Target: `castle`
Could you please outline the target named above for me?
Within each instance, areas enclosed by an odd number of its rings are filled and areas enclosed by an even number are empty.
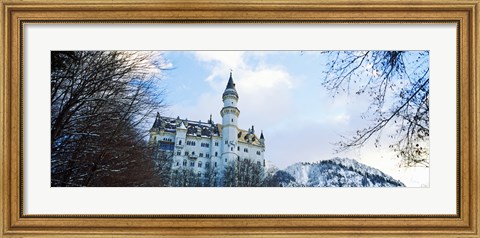
[[[178,171],[184,169],[190,169],[201,178],[206,177],[209,171],[213,170],[215,176],[220,177],[224,174],[226,166],[241,161],[247,160],[256,164],[261,167],[265,167],[265,139],[262,131],[259,138],[256,136],[254,126],[246,130],[238,128],[238,122],[240,111],[237,107],[239,96],[235,88],[235,84],[231,73],[225,90],[222,96],[223,102],[223,107],[220,112],[222,119],[222,124],[214,123],[211,114],[208,122],[197,121],[193,121],[185,119],[165,117],[158,113],[151,129],[149,143],[158,146],[159,150],[172,154],[172,171]]]

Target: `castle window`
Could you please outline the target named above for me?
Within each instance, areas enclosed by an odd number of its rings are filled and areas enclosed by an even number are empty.
[[[217,167],[217,162],[215,162],[214,165],[214,167]]]
[[[198,176],[199,177],[201,177],[201,173],[199,171]]]
[[[215,157],[219,156],[218,155],[218,152],[215,152]]]
[[[160,149],[163,150],[168,150],[173,152],[174,148],[174,144],[164,142],[160,141],[159,146]]]
[[[182,140],[179,140],[178,143],[180,145],[182,145]]]
[[[186,150],[184,154],[186,155],[184,156],[186,156],[190,155],[189,154],[188,150],[187,152]]]
[[[187,166],[187,160],[184,160],[183,162],[183,166]]]
[[[210,164],[209,162],[206,162],[205,165],[206,168],[209,168]]]
[[[176,165],[177,166],[179,166],[179,162],[177,160]]]
[[[227,158],[225,158],[225,162],[227,162]]]
[[[202,166],[202,161],[199,161],[198,163],[198,167],[201,168]]]
[[[228,144],[228,140],[225,140],[225,144],[227,145]]]
[[[215,146],[218,146],[219,145],[217,141],[215,141]]]
[[[265,168],[265,160],[263,160],[263,165]]]
[[[240,157],[238,155],[237,157],[237,161],[240,161]]]
[[[205,157],[207,158],[211,157],[210,156],[207,152]]]
[[[248,148],[244,148],[244,152],[248,152]]]
[[[196,155],[195,154],[194,150],[192,153],[192,156]]]
[[[257,165],[260,166],[261,166],[261,162],[259,161],[257,161]]]
[[[257,155],[261,155],[261,152],[259,151],[256,152]]]
[[[233,151],[233,147],[231,147],[231,151]]]
[[[181,151],[177,151],[177,155],[181,155]]]
[[[231,118],[231,122],[234,122],[233,118],[232,120]]]
[[[203,157],[203,153],[199,153],[199,157]]]
[[[240,151],[240,146],[238,146],[237,149],[237,151]]]
[[[190,167],[194,167],[194,163],[196,162],[192,161],[190,163]]]

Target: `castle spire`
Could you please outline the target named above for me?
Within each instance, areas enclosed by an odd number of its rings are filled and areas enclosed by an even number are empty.
[[[230,75],[229,80],[227,84],[226,89],[235,89],[235,83],[233,81],[232,72],[230,72]]]
[[[222,96],[224,97],[228,95],[232,95],[237,97],[238,99],[238,94],[235,88],[235,84],[233,80],[232,72],[230,72],[230,76],[225,90]]]
[[[152,129],[160,126],[160,120],[161,120],[159,112],[157,112],[157,114],[155,118],[155,120],[152,126]]]

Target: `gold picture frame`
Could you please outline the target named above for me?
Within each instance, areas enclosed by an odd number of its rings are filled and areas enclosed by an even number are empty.
[[[0,101],[1,147],[1,218],[0,237],[113,237],[188,236],[193,235],[209,237],[240,236],[270,236],[283,237],[306,236],[349,237],[353,236],[382,237],[424,236],[447,237],[478,237],[480,224],[478,195],[479,191],[479,114],[480,79],[478,74],[479,38],[479,0],[447,1],[419,0],[362,1],[327,0],[321,1],[297,0],[283,1],[277,0],[257,1],[253,0],[227,1],[202,0],[194,1],[171,0],[157,1],[114,0],[110,1],[90,0],[59,1],[55,0],[2,0],[2,47],[0,92],[2,96]],[[395,23],[457,23],[457,64],[458,81],[457,126],[458,142],[457,147],[458,187],[456,215],[314,215],[170,215],[23,215],[23,159],[23,109],[22,105],[23,75],[23,24],[36,22],[47,23],[104,23],[108,24],[123,23],[233,23],[305,23],[324,22],[341,24],[346,23],[388,24]]]

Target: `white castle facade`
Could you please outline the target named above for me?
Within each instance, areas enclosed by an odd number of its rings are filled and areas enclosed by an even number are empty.
[[[150,136],[149,143],[157,145],[162,151],[169,152],[172,156],[172,171],[176,171],[184,169],[191,169],[201,178],[207,175],[207,171],[215,171],[215,176],[221,176],[224,172],[227,165],[240,161],[247,160],[263,167],[265,166],[265,139],[262,131],[259,138],[256,136],[254,126],[246,130],[238,128],[238,123],[240,111],[237,107],[239,96],[235,88],[231,73],[225,90],[222,96],[223,102],[223,107],[220,111],[222,119],[222,124],[214,123],[211,116],[207,122],[197,121],[193,121],[185,119],[165,117],[158,114],[150,131]]]

